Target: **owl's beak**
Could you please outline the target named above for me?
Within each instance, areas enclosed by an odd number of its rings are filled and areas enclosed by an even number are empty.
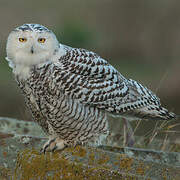
[[[31,48],[30,52],[33,54],[34,52],[34,47],[32,45]]]

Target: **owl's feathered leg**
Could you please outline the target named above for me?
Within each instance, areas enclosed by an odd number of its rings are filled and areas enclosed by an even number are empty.
[[[44,145],[40,151],[41,152],[45,153],[50,151],[51,152],[57,151],[59,150],[63,150],[67,145],[67,143],[62,139],[58,137],[50,137],[50,138]]]

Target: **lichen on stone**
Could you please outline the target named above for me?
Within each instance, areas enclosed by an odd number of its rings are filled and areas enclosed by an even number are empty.
[[[30,150],[26,149],[20,152],[18,156],[14,175],[14,179],[19,179],[24,180],[33,179],[44,180],[44,178],[48,180],[53,179],[53,180],[64,179],[73,179],[77,180],[86,179],[90,179],[94,180],[99,179],[107,179],[108,177],[111,179],[117,179],[122,178],[122,175],[115,171],[113,171],[105,166],[109,161],[109,157],[103,154],[103,155],[96,159],[93,151],[91,151],[88,157],[88,163],[84,164],[80,162],[73,162],[65,157],[62,153],[57,152],[53,153],[39,154],[39,152],[34,149]],[[71,148],[67,148],[66,152],[70,152],[77,156],[82,157],[86,155],[86,150],[81,147],[77,147],[73,149]],[[133,177],[128,175],[123,175],[123,177]],[[78,152],[79,149],[79,154]]]
[[[2,166],[0,166],[0,179],[5,180],[9,178],[11,175],[12,177],[12,171],[9,169]]]

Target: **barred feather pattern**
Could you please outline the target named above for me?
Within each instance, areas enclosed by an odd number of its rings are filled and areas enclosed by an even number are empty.
[[[31,75],[27,80],[23,80],[16,77],[18,83],[25,97],[27,104],[31,111],[35,120],[37,121],[48,134],[56,134],[61,138],[70,142],[76,141],[85,142],[99,134],[108,133],[108,126],[107,115],[112,114],[116,116],[136,116],[140,118],[169,119],[174,118],[175,115],[162,107],[159,98],[147,88],[135,81],[124,77],[112,66],[105,60],[96,54],[84,49],[73,48],[61,45],[66,52],[65,55],[61,56],[58,61],[54,62],[50,61],[41,66],[36,65],[31,70]]]

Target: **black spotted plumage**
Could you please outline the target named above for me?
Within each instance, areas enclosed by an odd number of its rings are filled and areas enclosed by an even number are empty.
[[[98,137],[99,135],[108,133],[108,126],[107,115],[112,114],[116,116],[120,116],[167,120],[176,117],[175,113],[168,112],[168,110],[162,107],[159,98],[151,91],[137,82],[131,79],[127,79],[121,75],[118,71],[105,60],[95,53],[84,49],[76,48],[72,48],[58,43],[57,39],[53,33],[45,27],[37,24],[26,24],[14,29],[18,32],[13,32],[8,41],[7,50],[9,57],[6,57],[12,68],[19,86],[25,96],[27,105],[31,111],[34,118],[44,130],[49,135],[60,138],[68,143],[79,142],[85,142],[94,137]],[[26,57],[22,57],[18,55],[19,59],[11,59],[16,56],[16,51],[18,50],[24,55],[23,48],[13,51],[13,47],[11,42],[13,33],[18,33],[19,30],[21,34],[25,31],[31,34],[26,38],[32,38],[29,45],[26,50]],[[37,40],[37,34],[42,38],[43,33],[54,42],[51,47],[52,56],[40,54],[43,58],[39,61],[38,56],[40,52],[44,53],[40,46],[38,52],[33,54],[28,52]],[[64,147],[60,142],[58,139],[57,143],[59,147]],[[45,144],[44,149],[46,150],[48,144]],[[49,140],[49,143],[54,141]]]
[[[28,106],[37,122],[49,133],[49,126],[53,127],[54,132],[60,137],[69,141],[86,141],[95,135],[108,132],[107,113],[112,113],[116,115],[123,115],[130,114],[141,117],[163,119],[169,119],[174,117],[174,114],[170,113],[164,108],[161,107],[160,101],[152,92],[135,81],[126,79],[114,68],[96,54],[83,49],[70,48],[64,47],[66,51],[65,55],[59,58],[58,62],[54,63],[49,62],[40,68],[36,67],[32,69],[30,78],[24,81],[17,80],[25,96]]]
[[[31,31],[42,32],[46,31],[47,32],[51,32],[49,29],[41,25],[37,24],[25,24],[23,25],[18,27],[13,30],[16,31]]]

